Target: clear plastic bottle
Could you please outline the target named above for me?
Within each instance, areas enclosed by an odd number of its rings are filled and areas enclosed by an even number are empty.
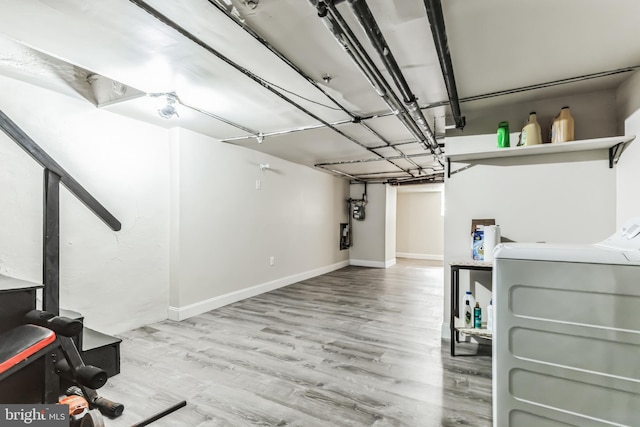
[[[489,304],[487,308],[487,329],[489,332],[493,332],[493,328],[494,320],[493,316],[494,316],[493,310],[492,299],[491,299]]]
[[[473,297],[471,291],[466,291],[464,298],[464,327],[469,328],[473,328],[473,308],[472,310],[473,302]]]
[[[482,328],[482,314],[481,309],[478,302],[475,303],[474,312],[474,323],[473,327],[478,329]]]

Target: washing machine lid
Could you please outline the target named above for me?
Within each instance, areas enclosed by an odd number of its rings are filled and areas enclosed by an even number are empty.
[[[628,264],[640,265],[640,218],[634,218],[626,223],[610,237],[599,243],[588,245],[573,245],[534,243],[505,243],[496,247],[494,254],[494,259],[509,259],[555,261],[568,262],[630,265]]]
[[[497,262],[501,259],[507,259],[586,263],[607,264],[619,264],[623,265],[634,264],[640,265],[640,251],[624,251],[617,249],[607,248],[595,245],[568,245],[536,243],[503,243],[496,247],[494,254],[494,258]]]

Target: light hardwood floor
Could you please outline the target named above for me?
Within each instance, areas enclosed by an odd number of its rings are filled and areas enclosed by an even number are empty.
[[[181,322],[164,321],[123,334],[121,375],[111,378],[100,393],[127,406],[123,417],[107,421],[107,426],[129,426],[183,399],[188,402],[186,407],[151,425],[156,426],[395,426],[491,426],[491,356],[449,357],[448,342],[441,342],[443,294],[443,270],[432,262],[399,259],[397,265],[387,269],[349,267],[230,305]]]

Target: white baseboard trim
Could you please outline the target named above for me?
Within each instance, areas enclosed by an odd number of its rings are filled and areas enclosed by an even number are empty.
[[[343,268],[351,264],[347,260],[327,266],[297,274],[232,292],[188,305],[181,307],[168,306],[168,317],[170,320],[179,321],[216,309],[229,304],[286,286]]]
[[[377,268],[381,268],[383,269],[388,268],[396,264],[395,258],[387,261],[376,261],[364,260],[350,259],[350,265],[355,266],[366,267]]]
[[[451,334],[450,329],[449,323],[447,322],[443,322],[441,328],[441,337],[443,340],[450,341]]]
[[[396,257],[413,259],[430,260],[443,261],[444,259],[444,255],[432,255],[428,254],[408,253],[402,253],[398,252],[397,254],[396,252]]]

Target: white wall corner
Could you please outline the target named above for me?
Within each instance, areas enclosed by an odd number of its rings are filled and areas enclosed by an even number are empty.
[[[255,296],[286,286],[343,268],[349,265],[349,261],[343,261],[338,263],[271,281],[215,297],[182,307],[169,306],[168,311],[168,319],[176,321],[180,321],[251,297]]]
[[[441,328],[441,339],[448,341],[450,341],[451,333],[450,328],[450,324],[447,322],[443,322]]]
[[[387,268],[391,267],[395,265],[397,261],[396,258],[392,258],[394,259],[387,260],[385,264],[385,268]]]

